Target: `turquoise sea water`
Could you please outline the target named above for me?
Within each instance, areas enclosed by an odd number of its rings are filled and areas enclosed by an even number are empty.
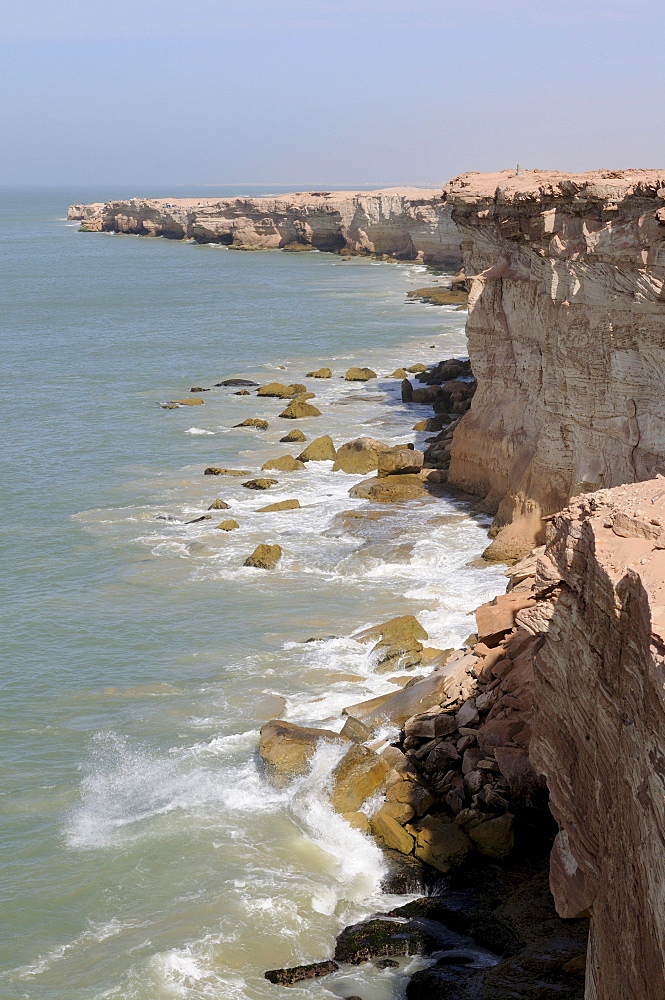
[[[417,613],[438,647],[458,642],[473,629],[472,608],[502,586],[501,569],[468,566],[486,544],[486,531],[453,500],[405,505],[379,521],[343,517],[363,504],[347,496],[354,479],[323,463],[280,478],[270,495],[243,490],[241,480],[201,476],[208,464],[258,471],[266,458],[300,449],[278,441],[295,424],[276,418],[284,403],[214,388],[202,406],[165,410],[156,405],[232,376],[307,383],[323,416],[297,422],[309,438],[329,432],[337,444],[364,433],[391,442],[414,440],[413,422],[431,411],[401,405],[398,380],[353,384],[336,377],[351,364],[370,364],[381,376],[404,364],[464,354],[463,313],[405,302],[405,291],[431,279],[419,265],[340,260],[327,254],[238,253],[218,247],[79,232],[64,219],[68,204],[131,192],[3,191],[0,236],[2,356],[2,731],[0,995],[8,1000],[144,1000],[276,997],[279,990],[262,980],[263,969],[328,957],[340,926],[373,909],[395,904],[379,890],[383,867],[379,849],[331,813],[321,788],[334,760],[318,757],[311,776],[283,791],[265,781],[256,752],[259,725],[275,715],[338,728],[341,707],[393,688],[349,635],[360,627],[403,613]],[[291,990],[294,997],[362,995],[367,1000],[401,996],[404,974],[360,972]],[[241,563],[259,541],[280,542],[285,556],[274,574],[244,568]],[[216,519],[188,525],[219,495],[242,526],[230,535],[215,530]],[[279,514],[255,514],[264,503],[297,496],[304,510]],[[268,432],[232,428],[248,415],[268,418]],[[326,364],[337,374],[329,383],[303,379],[307,370]]]

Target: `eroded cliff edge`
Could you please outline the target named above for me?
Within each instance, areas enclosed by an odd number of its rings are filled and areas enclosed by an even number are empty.
[[[219,243],[239,249],[306,248],[334,252],[383,255],[456,267],[460,262],[459,240],[450,209],[442,199],[440,191],[414,188],[394,188],[367,192],[298,192],[271,198],[130,199],[69,207],[68,218],[83,220],[86,229]]]
[[[485,498],[486,509],[495,514],[495,539],[488,554],[509,560],[519,557],[544,538],[542,517],[561,509],[573,495],[649,478],[664,468],[665,454],[665,206],[665,171],[600,171],[576,175],[538,171],[463,174],[446,185],[444,195],[458,229],[470,293],[467,328],[470,358],[479,385],[470,411],[458,425],[451,450],[450,481]]]

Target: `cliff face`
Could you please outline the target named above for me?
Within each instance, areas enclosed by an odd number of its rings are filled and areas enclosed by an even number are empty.
[[[547,527],[548,541],[535,573],[540,602],[516,615],[519,629],[543,637],[534,661],[532,762],[547,778],[551,808],[560,828],[551,859],[551,885],[559,914],[570,918],[589,911],[591,920],[585,1000],[659,1000],[665,993],[665,756],[665,477],[589,495],[555,517]]]
[[[356,253],[385,254],[403,259],[416,259],[457,267],[460,262],[459,240],[449,207],[444,204],[438,191],[409,188],[397,188],[371,192],[320,192],[298,193],[272,198],[188,199],[157,200],[138,199],[69,207],[68,218],[83,220],[89,229],[221,243],[225,245],[275,249],[297,242],[324,251],[346,250]]]
[[[665,465],[665,287],[665,171],[603,171],[578,175],[532,171],[465,175],[450,182],[443,193],[459,231],[470,292],[467,328],[470,356],[479,387],[471,408],[456,431],[451,453],[450,481],[483,496],[499,530],[489,552],[496,557],[517,558],[543,539],[542,517],[561,509],[573,495],[655,476]]]

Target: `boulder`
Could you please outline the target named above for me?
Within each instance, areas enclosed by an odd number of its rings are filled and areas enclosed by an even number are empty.
[[[305,467],[302,461],[293,457],[292,455],[287,454],[267,461],[261,467],[262,471],[267,470],[273,470],[287,472],[302,471]]]
[[[303,727],[281,720],[272,720],[261,727],[260,733],[259,752],[270,776],[276,784],[283,785],[292,778],[304,775],[308,772],[313,757],[321,740],[342,746],[349,746],[350,742],[331,730]]]
[[[412,401],[413,392],[413,388],[412,384],[408,378],[403,378],[401,385],[401,397],[402,401],[407,403]]]
[[[413,389],[411,396],[411,402],[419,404],[432,405],[441,395],[441,391],[439,385],[433,385]]]
[[[436,944],[429,932],[421,927],[418,921],[405,921],[400,908],[395,912],[395,916],[392,920],[389,915],[383,915],[346,927],[338,937],[334,955],[335,961],[356,965],[367,962],[376,957],[428,954]]]
[[[404,502],[409,500],[425,498],[429,495],[424,482],[420,475],[410,474],[393,474],[380,478],[372,478],[361,481],[350,489],[349,495],[355,498],[365,499],[371,502],[382,503]]]
[[[220,467],[207,467],[204,471],[204,475],[217,475],[240,476],[250,475],[251,473],[247,470],[237,470]]]
[[[272,486],[277,484],[278,480],[267,478],[258,478],[253,480],[249,480],[241,484],[245,488],[253,490],[267,490]]]
[[[315,963],[284,969],[269,970],[264,973],[265,978],[272,983],[278,985],[289,986],[297,982],[308,980],[330,974],[336,971],[339,967],[335,961],[325,961],[323,962]]]
[[[427,633],[414,616],[407,615],[397,617],[356,634],[352,637],[359,642],[375,641],[372,651],[376,660],[374,669],[387,670],[400,666],[407,668],[414,666],[420,662],[423,646],[421,639],[427,639]]]
[[[282,557],[282,550],[280,546],[276,544],[268,544],[262,543],[257,546],[254,551],[245,561],[243,565],[250,567],[266,569],[273,569]]]
[[[359,810],[365,800],[381,786],[389,769],[388,764],[373,751],[361,744],[354,743],[349,749],[333,771],[332,780],[331,803],[337,812],[350,812]]]
[[[427,371],[427,366],[422,363],[417,363],[413,365],[406,368],[406,371],[413,374],[422,372]]]
[[[413,852],[415,844],[414,837],[406,831],[403,827],[390,813],[384,806],[370,818],[370,826],[372,834],[388,847],[407,855]]]
[[[418,474],[423,466],[424,454],[406,446],[401,445],[383,451],[378,458],[378,477],[382,478],[389,475]]]
[[[281,444],[282,443],[303,442],[307,440],[306,435],[299,429],[293,429],[280,439]]]
[[[377,377],[376,372],[367,367],[352,367],[347,370],[344,377],[348,381],[367,381]]]
[[[248,390],[244,389],[235,392],[234,395],[241,396],[249,396],[250,394]]]
[[[500,594],[489,603],[479,606],[475,613],[479,640],[489,647],[496,646],[515,625],[515,616],[519,610],[535,606],[536,602],[529,592],[511,592],[504,594]]]
[[[246,386],[251,387],[256,386],[259,384],[248,379],[236,378],[231,378],[215,384],[216,387],[235,387]]]
[[[277,382],[273,382],[258,388],[256,395],[263,397],[288,398],[292,398],[298,395],[300,388],[290,385],[285,385]]]
[[[390,378],[403,379],[407,378],[407,372],[402,368],[398,368],[389,376]]]
[[[307,387],[303,384],[297,383],[289,384],[289,388],[296,390],[296,395],[299,396],[307,392]],[[310,395],[314,395],[313,393]]]
[[[212,518],[212,515],[208,514],[205,514],[190,520],[183,523],[188,524],[198,523]]]
[[[253,427],[260,430],[267,430],[269,426],[268,420],[250,417],[233,426],[236,427]]]
[[[508,812],[504,814],[470,826],[467,832],[477,851],[485,856],[493,858],[501,858],[506,856],[514,846],[515,840],[513,830],[514,816]]]
[[[230,505],[218,498],[217,498],[209,505],[208,510],[230,509]]]
[[[325,435],[313,440],[298,457],[298,460],[303,463],[310,461],[334,461],[336,457],[336,452],[333,441],[329,435]]]
[[[369,820],[363,811],[353,811],[351,812],[342,813],[343,818],[354,828],[365,834],[369,834],[371,832]]]
[[[413,815],[422,816],[434,804],[434,798],[430,792],[420,784],[409,780],[399,780],[390,786],[386,795],[386,802],[408,805],[412,810]]]
[[[218,524],[216,528],[225,531],[231,531],[239,528],[238,522],[233,519],[226,519]]]
[[[471,840],[457,825],[451,822],[446,822],[438,816],[426,816],[419,824],[417,831],[415,854],[420,860],[445,873],[463,864],[472,848]]]
[[[306,373],[306,377],[309,377],[323,379],[332,378],[332,373],[331,369],[326,367],[319,368],[320,369]]]
[[[190,387],[190,392],[195,393],[206,391],[212,391],[208,388],[198,387],[192,387],[191,389]]]
[[[298,499],[290,499],[274,503],[258,509],[258,512],[274,512],[297,509],[301,508]]]
[[[295,419],[320,416],[321,412],[318,408],[303,400],[298,399],[294,399],[283,412],[278,415],[282,418]]]
[[[341,471],[352,474],[361,475],[376,470],[378,466],[378,455],[389,447],[382,442],[370,437],[364,436],[345,443],[337,451],[333,471]]]

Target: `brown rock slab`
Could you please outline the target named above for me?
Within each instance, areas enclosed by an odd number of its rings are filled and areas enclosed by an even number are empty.
[[[414,837],[410,834],[391,816],[383,808],[370,818],[370,827],[373,835],[388,847],[407,855],[413,852],[415,844]]]
[[[259,752],[271,777],[277,784],[282,785],[292,778],[307,774],[312,760],[321,740],[344,746],[349,745],[349,741],[330,730],[303,727],[281,720],[272,720],[261,727],[260,733]]]
[[[168,405],[172,407],[185,406],[203,405],[204,401],[198,397],[190,399],[170,401]]]
[[[204,471],[204,475],[217,475],[240,476],[250,475],[251,473],[247,470],[237,470],[221,467],[207,467]]]
[[[244,488],[261,491],[269,489],[272,486],[278,484],[277,480],[269,478],[259,478],[250,480],[241,484]]]
[[[314,963],[285,969],[269,970],[264,973],[265,978],[273,984],[287,986],[297,982],[309,980],[330,974],[338,970],[339,966],[335,961],[324,961],[326,962]]]
[[[359,810],[365,800],[381,786],[389,769],[387,764],[373,751],[361,744],[353,744],[333,771],[331,801],[334,809],[339,812],[349,812]]]
[[[233,426],[236,427],[252,427],[261,430],[267,430],[269,426],[268,420],[250,417]]]
[[[243,565],[249,567],[265,569],[274,569],[281,558],[282,550],[280,546],[276,544],[267,544],[263,543],[256,546],[254,551],[245,561]]]
[[[300,502],[296,499],[290,499],[274,503],[258,509],[258,512],[276,512],[289,510],[300,509]]]
[[[535,600],[530,594],[509,592],[498,596],[492,601],[477,608],[475,613],[477,625],[477,632],[479,640],[489,647],[497,645],[509,631],[515,627],[515,615],[521,610],[535,605]]]
[[[262,465],[262,471],[271,470],[286,472],[302,471],[305,468],[304,463],[290,455],[283,455],[267,461]]]
[[[342,813],[343,818],[354,828],[365,834],[369,834],[371,831],[370,824],[367,816],[361,811],[354,811],[350,812]]]
[[[381,478],[367,479],[353,486],[349,492],[350,496],[357,498],[366,499],[372,502],[385,503],[404,502],[410,500],[423,498],[429,496],[424,483],[419,475],[403,474],[396,474]]]
[[[434,796],[423,786],[413,781],[401,780],[391,785],[386,795],[386,801],[407,804],[413,809],[414,815],[421,816],[434,804]]]

